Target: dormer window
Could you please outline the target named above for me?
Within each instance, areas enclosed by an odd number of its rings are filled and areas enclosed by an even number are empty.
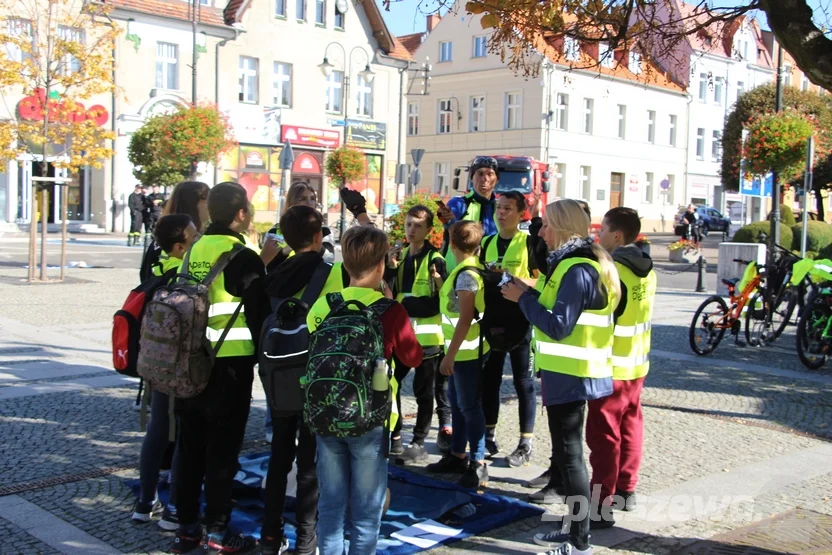
[[[566,36],[564,39],[564,54],[565,58],[569,61],[578,61],[580,56],[580,49],[578,40],[574,37]]]
[[[629,54],[628,67],[631,72],[635,74],[640,74],[642,71],[642,57],[640,53],[631,51]]]
[[[599,62],[601,66],[605,67],[610,68],[614,66],[614,54],[609,44],[605,42],[601,42],[599,45]]]

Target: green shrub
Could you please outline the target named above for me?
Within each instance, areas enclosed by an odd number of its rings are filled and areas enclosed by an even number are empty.
[[[797,222],[793,212],[792,208],[786,205],[780,206],[780,222],[785,225],[789,227],[793,227]],[[771,213],[769,213],[767,220],[771,221]]]
[[[813,251],[818,252],[832,242],[832,226],[820,221],[809,221],[807,231],[807,242],[806,247],[807,251]],[[793,235],[793,240],[791,248],[799,252],[801,245],[802,223],[791,227]]]
[[[732,241],[739,243],[761,243],[760,234],[765,232],[766,236],[770,235],[770,221],[760,221],[745,226],[739,229],[735,234]],[[793,234],[791,228],[780,222],[781,244],[791,246],[793,241]]]
[[[830,244],[820,250],[817,254],[816,259],[832,259],[832,244]]]

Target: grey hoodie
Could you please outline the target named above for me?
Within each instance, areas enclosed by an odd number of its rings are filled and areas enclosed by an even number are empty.
[[[612,255],[614,262],[619,263],[631,270],[638,278],[646,278],[653,269],[653,263],[651,258],[633,243],[616,248]],[[625,284],[621,282],[622,295],[621,300],[615,312],[616,319],[625,312],[628,296]]]

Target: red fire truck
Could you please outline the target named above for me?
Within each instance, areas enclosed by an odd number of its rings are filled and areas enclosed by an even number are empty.
[[[528,207],[533,204],[535,195],[539,197],[538,209],[541,213],[547,202],[547,197],[550,190],[548,164],[527,156],[493,155],[484,155],[496,159],[498,164],[499,178],[495,192],[497,194],[513,191],[521,192],[525,196]],[[469,172],[473,158],[468,166],[457,167],[454,171],[453,186],[455,190],[460,191],[459,177],[462,172],[466,173],[466,185],[463,191],[467,192],[473,189],[472,177]],[[525,228],[532,216],[528,208],[522,218],[525,225],[521,224],[521,228]]]

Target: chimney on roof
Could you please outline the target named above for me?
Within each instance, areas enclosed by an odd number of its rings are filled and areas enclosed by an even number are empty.
[[[431,32],[436,26],[440,20],[440,16],[437,14],[430,14],[432,15],[427,15],[426,20],[427,32]]]

